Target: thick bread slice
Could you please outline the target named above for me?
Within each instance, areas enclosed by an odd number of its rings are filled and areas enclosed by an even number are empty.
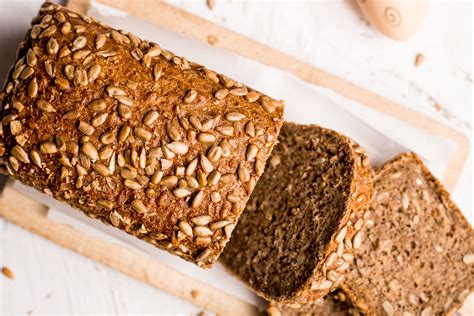
[[[363,230],[364,241],[355,258],[354,266],[340,285],[356,306],[370,315],[420,315],[424,316],[452,314],[474,289],[474,231],[441,184],[429,171],[418,157],[413,152],[398,156],[384,165],[376,175],[374,182],[374,195],[371,207],[371,218]]]
[[[363,224],[363,216],[369,205],[372,192],[372,176],[369,162],[362,149],[350,139],[336,132],[313,125],[299,125],[291,123],[284,123],[279,138],[279,144],[275,147],[266,170],[255,189],[230,241],[222,255],[222,261],[232,272],[246,283],[261,296],[268,300],[289,303],[304,303],[324,296],[331,289],[338,284],[353,258],[352,253],[354,247],[360,246],[360,230]]]
[[[8,173],[15,178],[81,210],[91,217],[99,219],[148,242],[203,267],[209,267],[214,263],[227,242],[277,140],[277,136],[283,121],[283,104],[226,77],[161,48],[158,44],[141,39],[125,31],[113,29],[89,17],[76,14],[56,4],[44,3],[20,47],[16,62],[10,72],[0,99],[0,172]]]

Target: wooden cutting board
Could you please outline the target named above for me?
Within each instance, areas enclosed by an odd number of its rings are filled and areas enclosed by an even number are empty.
[[[451,158],[442,180],[450,190],[457,181],[467,157],[469,142],[463,134],[421,114],[373,93],[356,85],[285,54],[256,42],[250,39],[160,1],[152,0],[96,0],[99,2],[118,9],[172,31],[206,43],[209,34],[218,35],[219,41],[216,46],[293,74],[310,83],[330,89],[337,93],[385,114],[392,116],[431,133],[453,141],[457,147]],[[147,283],[173,295],[222,315],[257,315],[260,311],[248,303],[181,273],[163,264],[140,252],[136,252],[113,243],[86,234],[67,225],[55,223],[47,218],[47,207],[29,198],[14,190],[9,182],[4,189],[0,198],[0,216],[13,223],[60,245],[106,265],[131,277]],[[69,0],[67,6],[76,12],[85,13],[89,8],[90,0]],[[472,295],[463,308],[462,315],[474,315],[474,300]],[[196,289],[201,295],[192,295]]]

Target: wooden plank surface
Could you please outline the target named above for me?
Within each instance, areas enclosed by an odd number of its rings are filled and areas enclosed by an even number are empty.
[[[442,177],[443,183],[450,192],[458,181],[469,152],[469,141],[464,134],[422,114],[358,86],[341,78],[279,51],[257,42],[251,39],[163,2],[154,0],[142,0],[138,1],[124,0],[95,0],[98,2],[123,11],[164,28],[202,42],[207,43],[208,36],[212,34],[220,38],[215,46],[293,74],[306,81],[332,90],[342,96],[346,97],[366,106],[436,135],[452,140],[456,143],[456,151],[450,159]],[[69,0],[70,5],[85,0]]]
[[[29,231],[45,238],[53,242],[110,267],[131,277],[160,289],[170,294],[190,302],[196,305],[222,315],[259,315],[256,307],[246,302],[160,263],[149,256],[123,247],[113,243],[83,233],[70,226],[53,222],[47,218],[47,207],[14,190],[8,183],[0,196],[0,216],[13,223]],[[199,295],[194,297],[190,294],[194,290],[198,290]]]

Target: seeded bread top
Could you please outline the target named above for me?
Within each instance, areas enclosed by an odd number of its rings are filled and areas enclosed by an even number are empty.
[[[260,175],[276,140],[283,118],[283,104],[226,77],[161,48],[158,44],[142,40],[126,32],[113,29],[89,17],[70,12],[58,5],[44,3],[18,52],[18,58],[10,73],[1,96],[0,170],[84,211],[89,217],[99,218],[151,243],[205,267],[210,266],[217,258],[227,241]]]
[[[474,290],[474,231],[438,180],[434,177],[415,154],[407,152],[386,163],[377,174],[374,181],[375,192],[371,207],[371,219],[367,222],[363,232],[366,237],[355,259],[354,267],[342,282],[342,287],[357,307],[371,315],[420,315],[424,316],[452,314],[462,303],[469,293]]]
[[[299,125],[292,123],[285,123],[281,131],[278,144],[270,157],[267,170],[259,181],[230,241],[222,255],[222,261],[228,268],[261,296],[268,300],[286,303],[305,303],[324,296],[328,291],[339,283],[352,259],[352,250],[360,246],[360,230],[364,222],[362,218],[369,205],[372,187],[370,165],[361,148],[348,138],[336,132],[313,125]]]

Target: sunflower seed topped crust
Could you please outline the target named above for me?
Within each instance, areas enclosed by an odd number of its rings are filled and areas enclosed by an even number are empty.
[[[73,13],[56,4],[44,3],[18,52],[18,59],[11,70],[1,96],[0,170],[42,191],[48,190],[54,198],[68,203],[89,215],[203,267],[210,267],[216,260],[230,237],[232,231],[275,144],[283,119],[283,104],[228,78],[162,49],[158,44],[140,39],[124,31],[112,29],[88,17]],[[229,90],[228,94],[218,93],[224,89]]]

